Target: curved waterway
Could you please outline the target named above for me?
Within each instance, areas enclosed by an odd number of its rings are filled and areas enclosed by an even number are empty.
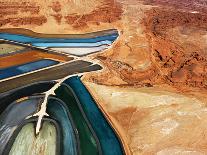
[[[75,127],[70,114],[64,102],[54,97],[50,97],[48,102],[47,111],[51,118],[58,121],[61,129],[62,135],[62,146],[61,155],[77,155],[79,151],[78,149],[79,147],[78,137],[76,133],[76,127]]]
[[[17,29],[15,34],[15,30],[10,30],[6,29],[4,33],[4,29],[0,31],[0,39],[9,41],[22,43],[25,44],[29,44],[36,47],[43,48],[47,48],[62,52],[68,53],[74,55],[81,56],[100,51],[109,48],[119,35],[117,30],[114,29],[96,32],[88,33],[86,34],[70,35],[64,34],[66,35],[49,35],[41,34],[26,30],[24,31],[24,30],[18,31]]]
[[[48,97],[47,109],[48,117],[52,120],[56,121],[60,134],[59,143],[54,138],[55,134],[53,130],[51,138],[47,132],[48,124],[44,127],[45,117],[43,118],[42,127],[39,134],[44,133],[49,141],[53,138],[52,144],[60,144],[60,153],[64,155],[68,154],[93,155],[118,155],[125,154],[120,139],[100,110],[90,94],[85,87],[78,76],[73,76],[64,81],[55,91],[55,95]],[[30,119],[30,115],[32,120],[34,117],[31,115],[37,112],[43,100],[44,95],[34,96],[30,96],[40,92],[39,87],[47,86],[48,90],[55,84],[46,82],[44,83],[39,83],[5,93],[1,97],[6,101],[3,103],[0,102],[0,107],[3,106],[4,110],[0,117],[0,133],[2,141],[3,142],[0,148],[0,152],[9,152],[22,153],[17,151],[19,150],[30,151],[22,146],[18,146],[17,142],[21,140],[26,146],[30,140],[26,137],[27,139],[23,140],[24,135],[22,133],[21,127],[24,120]],[[32,138],[37,147],[35,149],[39,150],[38,146],[43,139],[37,136]],[[35,123],[34,128],[30,129],[32,127],[24,130],[27,132],[35,132]],[[47,147],[47,151],[53,149]],[[28,95],[31,97],[21,98]],[[11,96],[11,101],[8,97]],[[17,112],[20,115],[16,116]],[[28,126],[28,123],[23,125]],[[29,92],[25,92],[26,89]]]
[[[64,84],[62,84],[55,92],[58,98],[59,98],[63,101],[64,101],[68,108],[68,109],[70,112],[78,131],[80,142],[80,149],[82,154],[87,155],[95,155],[102,154],[100,143],[96,135],[96,134],[90,124],[78,100],[75,96],[73,91],[68,85]]]
[[[36,152],[40,150],[40,144],[43,140],[39,135],[45,135],[48,142],[52,144],[54,148],[46,147],[46,152],[53,150],[54,154],[102,155],[121,155],[126,153],[117,134],[95,102],[90,94],[81,81],[79,76],[68,76],[80,73],[94,71],[102,69],[100,65],[81,60],[75,60],[70,63],[66,63],[60,66],[56,66],[20,77],[15,77],[4,82],[4,86],[9,87],[11,83],[16,85],[15,87],[23,86],[26,84],[42,80],[51,80],[63,78],[60,82],[56,83],[52,81],[38,83],[15,89],[0,95],[0,109],[2,109],[0,117],[0,134],[3,139],[0,142],[5,142],[0,148],[0,154],[6,150],[12,154],[22,154],[21,150],[26,152],[33,151],[28,147],[17,145],[20,141],[27,146],[32,140],[22,133],[29,132],[35,145]],[[114,42],[118,36],[118,32],[114,30],[103,31],[80,35],[45,35],[36,33],[26,30],[0,30],[0,38],[7,40],[23,43],[42,48],[50,48],[68,53],[81,56],[105,49]],[[57,64],[59,61],[47,59],[43,59],[31,62],[6,68],[0,70],[0,80],[6,78],[22,74]],[[42,126],[38,135],[33,136],[34,126],[31,122],[23,125],[21,125],[26,120],[39,118],[33,115],[43,108],[43,99],[46,95],[48,98],[45,108],[48,115],[43,117],[42,122]],[[55,123],[45,123],[45,119],[49,119]],[[47,95],[52,89],[54,93]],[[14,116],[18,113],[21,113],[16,117]],[[42,94],[37,96],[37,92]],[[58,134],[54,131],[58,129]],[[49,129],[52,134],[49,134]],[[55,150],[55,147],[60,148]]]
[[[72,90],[73,90],[77,100],[79,101],[84,112],[90,123],[98,138],[104,155],[119,155],[124,154],[123,148],[119,139],[117,135],[104,116],[104,115],[97,106],[97,105],[88,91],[83,84],[78,76],[74,76],[66,80],[64,83],[70,86]]]

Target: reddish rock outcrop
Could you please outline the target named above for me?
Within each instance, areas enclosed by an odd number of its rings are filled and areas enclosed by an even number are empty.
[[[28,25],[35,25],[39,26],[46,22],[47,20],[47,18],[43,16],[38,16],[40,17],[31,17],[17,18],[13,18],[1,19],[0,22],[0,27],[4,25],[9,24],[13,26]]]
[[[207,88],[207,83],[205,83],[207,76],[206,70],[207,66],[207,56],[203,48],[203,44],[197,45],[192,42],[192,44],[185,45],[185,40],[181,43],[178,38],[176,41],[175,37],[179,38],[180,36],[185,35],[185,37],[191,37],[191,35],[195,35],[194,37],[195,41],[199,41],[205,33],[203,34],[198,32],[207,28],[207,15],[203,14],[196,13],[182,12],[170,10],[153,9],[147,12],[147,18],[144,19],[144,23],[146,27],[146,33],[148,36],[151,46],[151,60],[155,65],[160,74],[160,78],[165,77],[167,83],[177,86],[181,85],[183,86],[188,85],[186,86],[194,87]],[[188,31],[193,28],[197,28],[197,35],[190,33],[192,32],[183,34],[183,30]],[[173,29],[178,29],[181,31],[176,31]],[[181,40],[185,38],[180,38]],[[198,38],[195,37],[198,36]]]
[[[101,23],[111,23],[121,19],[121,15],[123,11],[122,8],[121,4],[115,1],[111,0],[104,0],[104,2],[102,2],[102,5],[96,8],[91,12],[90,13],[81,15],[77,14],[70,14],[66,16],[65,17],[67,23],[71,25],[75,28],[83,28],[88,26],[88,23],[92,23],[93,24],[98,25]]]
[[[28,25],[37,25],[37,26],[41,25],[47,21],[47,18],[43,15],[39,15],[40,10],[40,6],[38,6],[34,3],[30,2],[12,2],[8,1],[10,2],[0,2],[0,18],[1,16],[0,23],[0,27],[8,24],[13,26]]]

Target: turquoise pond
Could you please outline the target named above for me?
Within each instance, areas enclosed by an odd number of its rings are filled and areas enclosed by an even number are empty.
[[[97,105],[90,94],[81,81],[79,77],[75,76],[68,79],[64,82],[72,88],[80,102],[81,105],[86,115],[90,122],[92,127],[96,133],[97,136],[101,145],[102,150],[104,155],[119,155],[124,154],[122,148],[122,146],[117,136],[114,131],[105,118],[103,114],[97,106]]]
[[[57,154],[68,155],[68,154],[73,155],[120,155],[125,154],[122,145],[118,136],[105,117],[88,91],[83,84],[78,76],[73,76],[64,81],[61,87],[58,88],[56,92],[58,94],[49,96],[48,101],[46,112],[50,115],[41,120],[48,119],[53,120],[56,124],[58,131],[58,139],[59,139],[56,143],[57,150]],[[8,153],[8,148],[12,148],[13,143],[19,132],[19,127],[22,126],[22,123],[30,119],[38,119],[32,116],[35,112],[37,112],[43,100],[44,95],[39,95],[35,94],[42,91],[33,88],[36,86],[42,89],[41,86],[45,86],[49,89],[55,83],[48,83],[35,84],[25,87],[8,92],[4,93],[4,95],[0,96],[4,101],[0,105],[4,109],[0,116],[0,138],[1,136],[0,143],[5,142],[0,145],[0,153],[4,152],[6,149]],[[28,96],[29,94],[28,98],[19,100],[22,97]],[[8,98],[11,96],[11,99]],[[78,118],[76,117],[81,116]]]

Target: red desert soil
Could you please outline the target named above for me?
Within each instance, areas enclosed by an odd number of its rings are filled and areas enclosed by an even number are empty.
[[[137,69],[129,64],[122,61],[115,61],[113,58],[115,54],[112,53],[111,57],[105,56],[97,56],[97,58],[113,72],[120,76],[123,82],[124,81],[126,85],[149,86],[149,87],[158,84],[162,84],[166,83],[175,87],[179,89],[179,85],[180,86],[188,88],[194,87],[207,89],[207,72],[207,55],[206,51],[207,47],[205,43],[205,38],[207,26],[207,14],[197,13],[185,12],[169,9],[153,8],[146,11],[145,14],[145,18],[143,18],[141,23],[144,28],[144,32],[148,40],[150,51],[151,51],[147,57],[150,61],[150,65],[143,70]],[[133,48],[138,41],[138,37],[137,40],[125,44],[132,52]],[[114,47],[114,50],[119,53],[121,53],[123,49],[121,44],[117,43]],[[96,81],[101,84],[101,83],[110,84],[106,83],[105,77],[99,77]],[[134,42],[136,43],[130,46]]]
[[[206,89],[207,87],[207,82],[206,84],[207,76],[206,72],[207,70],[207,58],[205,44],[202,45],[202,41],[200,37],[206,34],[204,33],[207,28],[207,15],[199,13],[182,12],[171,10],[154,9],[147,12],[147,17],[144,22],[149,40],[151,44],[151,59],[156,66],[156,68],[159,72],[159,77],[163,79],[168,83],[177,86],[182,85],[186,85],[192,87],[198,87]],[[194,36],[193,40],[190,40],[190,35]]]
[[[46,17],[42,15],[38,15],[40,10],[40,7],[35,5],[35,3],[27,2],[16,2],[8,1],[10,2],[0,1],[0,18],[1,16],[0,22],[0,26],[6,25],[9,24],[14,26],[25,25],[29,25],[27,24],[34,25],[41,25],[47,21],[47,19]],[[14,17],[14,15],[17,16],[21,16],[19,17]]]
[[[16,0],[1,3],[2,6],[9,5],[6,9],[2,10],[1,28],[27,28],[40,33],[55,33],[59,34],[78,33],[83,33],[113,28],[118,29],[120,35],[111,48],[104,52],[95,54],[88,58],[98,61],[105,67],[102,71],[85,75],[82,79],[88,89],[96,100],[98,104],[120,136],[127,154],[156,154],[160,155],[171,154],[207,154],[207,141],[206,136],[207,130],[207,111],[206,107],[207,103],[207,43],[207,3],[202,0],[117,0],[60,0],[56,1],[24,0],[21,3]],[[28,12],[24,13],[23,7],[27,10],[35,10],[31,6],[38,8],[37,13],[31,14]],[[18,9],[12,9],[13,5],[17,3]],[[37,20],[29,20],[34,17]]]
[[[74,28],[83,28],[86,26],[88,26],[87,23],[95,23],[93,24],[98,25],[101,23],[111,23],[121,19],[122,9],[121,5],[113,0],[103,0],[102,5],[95,8],[92,12],[85,14],[70,14],[66,16],[65,17],[67,23],[71,25],[73,25]]]
[[[189,12],[191,11],[195,11],[205,13],[207,13],[207,2],[204,0],[181,0],[183,1],[179,0],[143,0],[143,3],[146,5],[160,6],[174,8],[172,9],[177,9]]]

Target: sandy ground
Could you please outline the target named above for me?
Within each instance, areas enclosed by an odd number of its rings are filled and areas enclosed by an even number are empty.
[[[206,119],[207,115],[206,100],[206,92],[201,94],[197,92],[193,92],[186,94],[175,93],[173,89],[171,89],[167,86],[155,86],[152,88],[141,88],[110,86],[99,85],[85,81],[86,86],[92,94],[100,107],[111,121],[113,125],[117,130],[120,136],[129,149],[132,154],[145,154],[143,155],[154,154],[162,155],[171,154],[206,154],[207,150],[206,146],[207,142],[206,134],[207,130]]]

